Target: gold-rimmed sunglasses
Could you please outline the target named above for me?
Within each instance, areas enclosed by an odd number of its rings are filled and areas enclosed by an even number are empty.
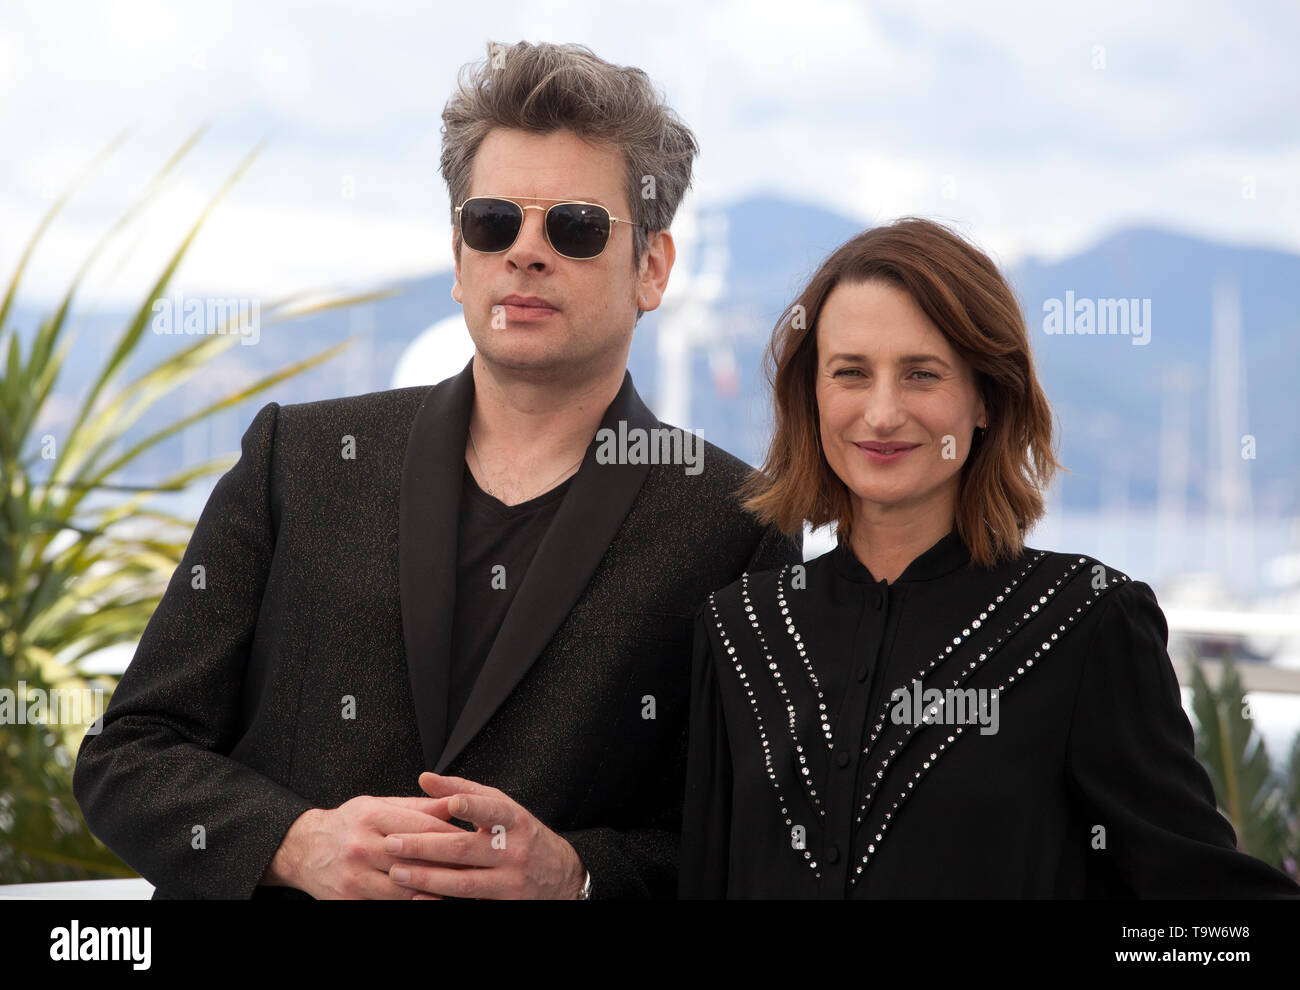
[[[551,206],[524,205],[504,196],[479,196],[468,198],[455,209],[464,243],[472,249],[482,253],[502,253],[512,246],[522,229],[525,209],[544,210],[544,234],[556,254],[572,260],[588,260],[599,256],[608,244],[614,222],[637,227],[644,226],[631,220],[613,216],[603,205],[579,201],[557,201]]]

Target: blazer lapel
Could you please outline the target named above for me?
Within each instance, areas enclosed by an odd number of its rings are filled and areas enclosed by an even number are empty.
[[[458,519],[464,464],[464,447],[474,392],[472,359],[458,375],[430,388],[414,419],[406,447],[402,471],[399,516],[399,590],[407,666],[426,768],[433,766],[446,739],[446,703],[449,687],[449,662],[455,602]]]
[[[440,773],[457,757],[503,703],[545,648],[579,599],[637,495],[649,469],[649,464],[597,464],[596,456],[599,445],[594,441],[542,540],[461,713],[433,770]],[[626,422],[626,429],[655,429],[660,423],[639,398],[626,371],[623,384],[604,416],[600,427],[620,433],[619,422]],[[463,448],[463,427],[457,436]]]

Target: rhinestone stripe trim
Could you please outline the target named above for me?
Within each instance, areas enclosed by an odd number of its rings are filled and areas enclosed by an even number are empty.
[[[778,606],[788,634],[792,639],[803,664],[810,685],[816,694],[822,731],[828,747],[833,749],[834,743],[832,729],[824,696],[802,639],[795,627],[784,593],[784,577],[790,565],[786,564],[782,567],[777,576],[776,593]]]
[[[787,712],[788,731],[794,745],[799,765],[799,775],[814,806],[824,816],[824,809],[812,780],[812,775],[804,749],[798,737],[796,725],[797,712],[782,678],[779,667],[769,649],[749,595],[747,571],[741,578],[742,601],[743,607],[760,647],[775,685],[785,704]]]
[[[786,704],[789,732],[800,764],[801,774],[818,814],[824,817],[825,811],[812,783],[806,757],[795,730],[796,712],[758,622],[748,588],[748,572],[741,577],[742,599],[744,610],[759,643],[778,690]],[[763,751],[765,769],[775,791],[787,826],[793,826],[787,804],[775,775],[774,764],[765,729],[752,688],[721,621],[714,597],[710,595],[710,605],[719,634],[748,697],[757,726]],[[784,565],[777,576],[777,602],[788,633],[792,638],[803,663],[807,677],[818,697],[818,709],[828,746],[833,748],[833,736],[820,683],[813,669],[801,636],[795,628],[784,593],[784,575],[790,565]],[[1040,551],[969,626],[953,643],[958,645],[973,627],[977,629],[1022,580],[1047,555]],[[950,646],[917,675],[921,677],[952,652],[954,646]],[[804,850],[804,857],[819,878],[817,867],[809,851]],[[871,739],[873,743],[881,727],[879,724]],[[870,741],[863,755],[870,751]]]
[[[979,616],[964,627],[961,635],[957,636],[932,660],[915,675],[913,679],[922,681],[937,665],[945,660],[1007,600],[1011,594],[1045,557],[1046,552],[1039,552],[1003,590],[979,612]],[[968,665],[961,677],[953,682],[954,688],[999,648],[1048,599],[1081,564],[1077,562],[1056,582],[1030,611],[1025,612],[1021,620],[1012,623],[991,647]],[[883,779],[893,757],[907,746],[919,726],[911,726],[904,734],[898,745],[890,750],[873,776],[859,809],[855,823],[860,824],[872,801],[876,788]],[[864,761],[870,757],[872,748],[882,732],[891,706],[887,699],[862,755]],[[938,714],[937,707],[930,712]]]
[[[754,692],[744,669],[736,654],[736,648],[731,642],[721,621],[714,594],[710,594],[708,601],[713,614],[714,621],[724,647],[746,693],[757,727],[763,754],[764,764],[767,775],[775,791],[782,816],[787,826],[793,828],[794,824],[790,814],[788,803],[781,791],[780,786],[775,774],[772,756],[762,718],[758,710]],[[817,878],[821,876],[818,865],[813,858],[810,850],[804,849],[803,853],[804,859]],[[820,814],[824,815],[824,809],[819,809]]]
[[[877,852],[877,847],[888,833],[893,816],[914,790],[915,785],[924,775],[961,736],[965,727],[959,724],[947,738],[945,742],[939,744],[899,794],[878,831],[849,879],[850,886],[854,886]],[[1028,669],[1033,667],[1034,661],[1050,650],[1055,640],[1071,626],[1084,611],[1101,598],[1104,592],[1120,585],[1128,580],[1127,575],[1117,574],[1114,582],[1100,589],[1095,589],[1096,593],[1074,609],[1057,631],[1041,643],[1039,649],[999,686],[992,689],[999,697],[1008,691],[1018,678],[1023,679]],[[1068,573],[1076,571],[1088,559],[1081,556]]]

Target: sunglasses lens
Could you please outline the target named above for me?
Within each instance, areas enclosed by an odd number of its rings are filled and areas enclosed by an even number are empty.
[[[547,233],[553,248],[560,254],[570,258],[587,259],[596,257],[604,250],[609,238],[611,224],[609,212],[601,206],[572,203],[558,205],[550,209],[546,217]]]
[[[461,210],[460,217],[461,230],[464,241],[471,249],[482,252],[495,253],[506,250],[515,241],[522,224],[523,213],[519,206],[509,201],[489,198],[474,198],[466,201]]]

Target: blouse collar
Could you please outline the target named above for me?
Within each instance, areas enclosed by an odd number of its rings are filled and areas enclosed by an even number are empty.
[[[901,582],[917,582],[937,579],[955,571],[970,561],[970,553],[954,527],[949,533],[912,561],[891,585]],[[836,569],[844,578],[861,583],[879,584],[867,568],[856,557],[850,547],[841,541],[837,541],[837,545],[832,554]]]

